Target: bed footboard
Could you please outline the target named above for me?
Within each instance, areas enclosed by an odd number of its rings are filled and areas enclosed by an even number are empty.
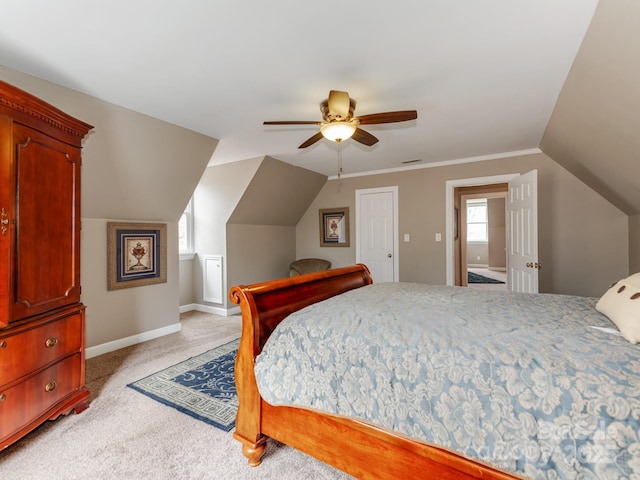
[[[350,290],[373,283],[367,266],[359,264],[295,277],[291,277],[245,286],[235,286],[230,291],[230,301],[240,305],[243,320],[241,338],[235,365],[235,377],[239,403],[234,437],[242,442],[244,453],[252,467],[259,465],[266,446],[266,439],[261,429],[262,421],[261,398],[259,394],[253,369],[255,360],[271,333],[286,316],[306,306]]]

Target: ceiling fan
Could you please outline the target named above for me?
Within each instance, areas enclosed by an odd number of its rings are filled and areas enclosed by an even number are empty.
[[[361,125],[369,125],[402,122],[417,119],[417,110],[408,110],[370,114],[357,117],[353,116],[356,105],[356,100],[350,98],[347,92],[331,90],[327,99],[321,102],[320,109],[324,121],[265,121],[263,125],[320,125],[320,131],[301,144],[298,148],[304,148],[309,147],[323,138],[339,143],[346,139],[351,138],[364,145],[371,146],[378,142],[377,138],[359,127]]]

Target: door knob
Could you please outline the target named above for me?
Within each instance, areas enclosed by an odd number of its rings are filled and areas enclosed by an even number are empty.
[[[392,256],[391,252],[390,254],[389,252],[387,255],[388,258],[391,258]]]

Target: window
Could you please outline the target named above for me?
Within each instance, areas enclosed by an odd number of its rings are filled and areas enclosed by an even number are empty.
[[[488,219],[487,208],[487,198],[479,198],[477,199],[469,199],[466,201],[467,209],[467,242],[488,242],[488,228],[487,223]]]
[[[190,200],[178,223],[179,247],[179,254],[188,254],[193,253],[193,199]]]

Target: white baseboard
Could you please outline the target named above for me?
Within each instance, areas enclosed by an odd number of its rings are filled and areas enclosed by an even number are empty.
[[[126,347],[167,335],[181,331],[181,324],[179,322],[168,326],[116,340],[85,349],[86,358],[88,359]]]
[[[87,348],[85,351],[86,358],[88,359],[126,347],[157,338],[181,331],[181,324],[179,322],[169,326],[124,338]],[[240,306],[238,306],[229,309],[213,307],[197,304],[190,304],[179,307],[179,312],[184,313],[192,310],[224,316],[240,315]]]
[[[227,316],[238,315],[241,313],[239,305],[228,309],[217,307],[213,307],[205,305],[199,304],[187,304],[189,305],[180,306],[179,313],[183,313],[191,311],[197,311],[205,313],[209,313],[218,315],[223,316]]]

